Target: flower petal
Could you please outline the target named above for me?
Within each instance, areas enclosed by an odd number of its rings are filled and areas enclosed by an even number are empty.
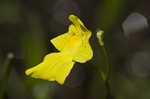
[[[66,78],[69,74],[75,62],[72,62],[72,60],[69,56],[68,58],[68,54],[64,53],[51,53],[53,54],[49,54],[45,57],[43,62],[36,66],[27,70],[25,73],[27,74],[25,75],[28,75],[34,78],[38,78],[51,81],[56,81],[61,84],[63,84]]]
[[[80,47],[79,47],[77,52],[73,58],[73,60],[77,62],[84,63],[90,60],[93,56],[93,52],[91,47],[88,41],[85,42],[84,41]]]
[[[57,37],[56,37],[50,41],[52,42],[52,43],[56,48],[57,49],[60,51],[62,51],[65,46],[68,42],[68,41],[70,38],[70,34],[68,33],[66,33],[61,35]]]
[[[76,33],[80,33],[89,31],[84,25],[82,21],[76,16],[75,15],[71,15],[70,14],[69,19],[73,24],[78,32]]]
[[[74,38],[78,36],[78,35],[75,34],[78,32],[74,25],[70,25],[69,27],[69,31],[68,32],[61,35],[52,39],[51,41],[52,43],[56,48],[57,49],[60,51],[61,51],[65,48],[63,47],[66,47],[66,45],[71,44],[73,40],[73,42],[75,41],[70,38],[73,38]],[[74,36],[75,37],[73,37],[73,36]],[[76,42],[77,42],[77,41],[76,40]]]

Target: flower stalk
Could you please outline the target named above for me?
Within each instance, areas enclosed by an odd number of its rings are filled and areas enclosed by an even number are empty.
[[[2,74],[0,85],[0,99],[4,99],[4,94],[7,81],[10,73],[11,67],[11,63],[14,57],[13,53],[8,53],[7,57],[4,63],[4,70]]]
[[[111,99],[112,95],[111,96],[110,86],[110,82],[109,84],[110,78],[110,68],[109,59],[107,51],[104,46],[103,37],[103,35],[104,31],[100,30],[97,31],[97,36],[100,47],[101,46],[103,53],[105,57],[106,72],[105,74],[99,67],[100,78],[101,77],[104,82],[106,90],[106,94],[105,99]]]

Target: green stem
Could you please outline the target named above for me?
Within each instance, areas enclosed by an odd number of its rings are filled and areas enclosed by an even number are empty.
[[[104,52],[105,59],[106,69],[106,73],[102,72],[102,71],[99,67],[99,71],[98,71],[100,74],[100,76],[104,82],[106,90],[106,94],[105,99],[111,99],[112,97],[110,89],[110,82],[109,84],[110,76],[110,69],[109,58],[106,50],[104,46],[100,46],[102,47],[103,54]]]
[[[110,79],[110,69],[109,58],[106,50],[104,46],[103,37],[103,33],[105,32],[99,29],[97,32],[97,36],[99,43],[102,48],[102,50],[104,54],[106,67],[106,73],[102,72],[100,68],[99,67],[99,71],[98,71],[100,74],[100,76],[104,82],[106,90],[106,99],[111,99],[112,98],[111,94],[109,81]]]
[[[110,90],[110,86],[109,81],[108,79],[107,81],[105,81],[106,93],[106,99],[111,99],[112,97]]]
[[[3,99],[4,94],[5,90],[5,88],[8,78],[11,68],[11,65],[10,65],[12,61],[13,57],[13,54],[11,53],[9,53],[7,59],[5,60],[4,67],[4,72],[3,70],[2,78],[0,84],[0,99]]]
[[[106,99],[110,99],[111,97],[110,86],[109,82],[110,78],[109,80],[110,76],[110,69],[109,58],[106,50],[104,46],[100,46],[102,47],[102,51],[103,51],[105,57],[106,71],[104,83],[106,88]]]
[[[106,70],[106,80],[109,80],[110,72],[110,67],[108,55],[106,50],[104,46],[102,46],[102,50],[104,54],[105,58]]]

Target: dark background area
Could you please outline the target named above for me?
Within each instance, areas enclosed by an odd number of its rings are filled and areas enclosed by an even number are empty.
[[[147,0],[0,0],[0,77],[0,81],[3,82],[2,75],[7,71],[5,64],[10,55],[14,54],[14,59],[12,60],[8,74],[9,74],[6,78],[4,94],[4,99],[104,99],[105,94],[105,90],[104,84],[97,72],[96,68],[102,68],[105,72],[105,59],[101,49],[96,38],[96,30],[99,28],[104,30],[104,40],[105,46],[109,54],[109,57],[111,61],[111,75],[110,80],[111,88],[111,92],[115,99],[150,99],[150,36],[149,32],[150,14],[150,2]],[[92,60],[84,64],[76,63],[74,67],[66,81],[64,85],[60,85],[55,82],[50,82],[31,78],[26,76],[24,72],[27,69],[41,62],[46,54],[57,51],[54,46],[50,43],[50,39],[67,32],[69,24],[72,24],[68,21],[68,17],[70,14],[74,14],[78,16],[85,24],[88,29],[92,31],[92,37],[90,40],[91,45],[94,52],[94,56]]]

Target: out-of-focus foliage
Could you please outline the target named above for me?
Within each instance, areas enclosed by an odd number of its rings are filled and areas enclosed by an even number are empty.
[[[115,99],[150,99],[150,78],[149,80],[150,72],[150,64],[149,60],[150,56],[150,45],[149,47],[150,39],[149,31],[150,8],[148,0],[1,0],[0,3],[0,82],[2,82],[2,76],[6,68],[4,64],[7,58],[7,53],[12,52],[15,56],[11,64],[11,68],[7,82],[5,87],[4,94],[4,99],[73,99],[104,99],[105,93],[105,89],[103,81],[100,78],[98,74],[96,69],[100,67],[105,71],[105,66],[104,57],[101,49],[96,38],[96,32],[95,32],[97,28],[104,30],[104,40],[105,46],[110,56],[111,62],[112,60],[111,67],[111,92]],[[89,29],[94,33],[90,42],[94,51],[94,58],[86,64],[81,64],[77,63],[74,67],[66,81],[64,85],[61,86],[54,82],[51,82],[34,79],[25,76],[24,71],[31,66],[38,64],[42,61],[42,57],[51,52],[57,51],[54,47],[49,40],[63,33],[67,32],[67,27],[70,23],[67,20],[68,15],[72,13],[80,17]]]

